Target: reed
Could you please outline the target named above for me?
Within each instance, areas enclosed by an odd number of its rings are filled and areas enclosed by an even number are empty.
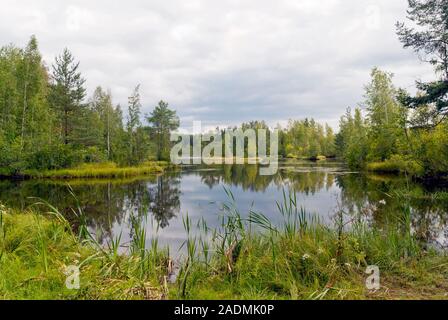
[[[223,205],[223,213],[220,219],[220,226],[211,231],[202,220],[197,225],[199,235],[203,229],[208,232],[199,237],[202,249],[208,233],[213,235],[205,246],[207,253],[207,259],[188,259],[195,262],[183,265],[184,269],[177,288],[180,292],[176,297],[194,299],[213,298],[226,299],[324,299],[367,298],[376,297],[365,289],[365,270],[368,265],[378,265],[386,279],[414,278],[418,275],[420,283],[425,283],[418,290],[428,290],[436,277],[445,287],[448,283],[444,276],[436,276],[428,267],[438,267],[447,272],[447,266],[440,262],[447,261],[447,257],[439,252],[427,249],[413,237],[410,226],[410,207],[404,210],[402,216],[382,230],[371,227],[356,217],[348,216],[342,209],[335,214],[334,225],[325,225],[313,214],[300,207],[293,192],[284,191],[283,202],[278,203],[278,209],[283,221],[279,224],[274,226],[264,214],[251,211],[246,217],[236,209],[234,195],[226,188],[229,201]],[[414,297],[420,293],[411,286],[408,294]],[[190,223],[186,223],[187,234],[191,234]],[[375,296],[388,295],[380,291]]]
[[[307,299],[434,298],[443,297],[448,287],[448,258],[444,253],[426,247],[416,239],[412,232],[410,206],[405,206],[402,215],[389,223],[387,228],[379,229],[367,224],[359,217],[350,216],[341,209],[336,213],[333,224],[325,224],[300,206],[294,193],[284,191],[282,201],[277,204],[281,222],[275,225],[263,214],[251,210],[245,215],[238,210],[234,196],[230,189],[224,189],[229,199],[223,204],[218,227],[210,228],[202,217],[195,224],[188,214],[182,216],[186,239],[180,249],[186,255],[175,261],[179,268],[175,282],[168,283],[167,278],[173,271],[169,249],[160,247],[156,231],[148,247],[148,226],[155,221],[145,214],[130,217],[133,232],[128,252],[120,252],[122,239],[120,234],[103,247],[92,236],[86,236],[83,232],[73,233],[70,224],[57,209],[49,205],[49,212],[42,216],[31,210],[23,214],[12,213],[0,206],[0,266],[5,272],[0,273],[0,298],[86,298],[143,299],[171,297],[185,299]],[[72,263],[80,265],[83,279],[83,289],[74,293],[64,289],[64,279],[59,266]],[[368,292],[365,287],[365,270],[368,265],[376,265],[380,268],[384,290],[374,293]],[[80,225],[88,225],[79,206],[75,211]]]

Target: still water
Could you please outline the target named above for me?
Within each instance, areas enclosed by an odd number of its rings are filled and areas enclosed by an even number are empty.
[[[210,228],[219,224],[223,204],[230,201],[223,188],[229,189],[234,194],[236,206],[243,215],[251,210],[263,213],[275,224],[281,221],[276,202],[283,200],[283,190],[294,190],[299,204],[309,213],[318,216],[323,223],[331,223],[335,213],[342,210],[346,215],[363,215],[370,224],[381,226],[402,215],[407,205],[411,207],[413,230],[421,239],[445,248],[448,244],[448,207],[447,188],[423,185],[408,181],[405,177],[370,175],[349,171],[342,163],[335,161],[310,162],[306,161],[286,161],[280,163],[278,173],[273,176],[260,176],[256,165],[183,166],[178,172],[168,172],[162,175],[130,180],[72,180],[68,182],[39,180],[20,181],[0,180],[0,201],[11,207],[23,209],[42,199],[54,205],[69,218],[73,219],[72,208],[76,208],[78,204],[86,215],[90,230],[103,244],[120,234],[124,248],[132,236],[132,217],[148,216],[151,222],[147,226],[147,243],[157,237],[160,244],[170,246],[172,252],[177,250],[185,240],[185,233],[181,216],[188,214],[193,222],[204,218]],[[408,202],[403,200],[402,193],[415,195]],[[69,190],[69,183],[77,199],[72,196]],[[428,193],[436,196],[421,196]]]

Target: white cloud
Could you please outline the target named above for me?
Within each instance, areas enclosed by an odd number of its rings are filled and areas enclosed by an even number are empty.
[[[313,117],[335,125],[346,107],[355,105],[362,100],[363,86],[369,79],[370,68],[378,66],[396,74],[396,84],[411,89],[416,78],[429,78],[432,73],[431,67],[420,63],[413,53],[403,49],[395,34],[395,21],[404,19],[407,1],[374,0],[283,0],[209,1],[205,0],[137,1],[60,1],[4,0],[0,14],[0,43],[24,45],[31,34],[36,34],[45,59],[50,64],[63,47],[69,47],[80,62],[90,93],[98,85],[111,89],[116,102],[126,106],[128,95],[136,84],[141,83],[143,103],[147,113],[162,98],[178,110],[183,121],[200,120],[208,126],[227,124],[231,125],[253,119],[266,119],[272,126],[289,118]]]

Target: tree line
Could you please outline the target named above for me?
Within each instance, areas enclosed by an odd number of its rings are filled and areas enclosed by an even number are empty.
[[[434,66],[436,80],[428,83],[416,81],[417,94],[413,96],[404,90],[395,88],[392,81],[393,75],[375,68],[372,72],[371,82],[366,86],[364,103],[353,110],[348,109],[340,120],[340,129],[336,137],[336,145],[338,156],[343,157],[352,168],[369,168],[382,171],[401,171],[420,176],[438,176],[448,174],[448,122],[446,118],[448,114],[448,2],[444,0],[409,0],[408,19],[411,23],[411,27],[400,21],[396,25],[398,36],[404,47],[413,49],[419,56],[421,60]]]
[[[169,147],[166,143],[170,130],[175,130],[180,124],[175,111],[171,110],[166,102],[160,101],[151,113],[145,116],[145,125],[141,120],[141,101],[138,85],[129,96],[127,109],[114,104],[111,93],[100,87],[96,88],[92,96],[86,100],[85,80],[79,70],[79,64],[68,49],[64,49],[49,69],[45,64],[39,51],[37,40],[33,35],[24,49],[11,45],[0,47],[0,166],[4,172],[16,173],[26,169],[55,169],[75,166],[82,163],[112,161],[122,165],[135,165],[150,159],[161,160],[169,160]]]
[[[3,172],[19,172],[25,169],[55,169],[75,166],[82,163],[112,161],[122,165],[136,165],[149,160],[169,160],[171,146],[170,133],[179,127],[179,118],[166,102],[160,101],[150,114],[143,116],[139,85],[130,95],[125,109],[113,103],[111,92],[98,87],[86,101],[85,80],[79,70],[79,64],[67,48],[63,51],[48,69],[42,58],[34,35],[23,49],[10,44],[0,48],[0,167]],[[374,67],[371,74],[371,80],[365,88],[364,101],[341,117],[337,134],[328,124],[320,124],[313,119],[291,120],[285,128],[279,127],[279,156],[285,157],[318,159],[323,156],[343,158],[351,168],[362,169],[366,168],[388,171],[403,171],[417,175],[440,175],[448,172],[448,51],[448,3],[444,0],[409,0],[408,18],[413,24],[412,28],[401,22],[397,23],[397,34],[404,47],[413,49],[421,59],[434,65],[437,80],[427,83],[416,81],[417,93],[414,97],[404,90],[394,87],[392,74]],[[267,129],[269,135],[271,131],[264,121],[252,121],[241,124],[240,129]],[[225,129],[216,128],[224,136],[226,131],[237,129],[229,127]]]
[[[49,68],[43,60],[36,39],[33,35],[24,49],[11,45],[0,47],[0,166],[3,174],[15,174],[27,169],[47,170],[73,167],[83,163],[93,163],[110,161],[122,165],[137,165],[149,160],[169,160],[171,144],[170,133],[179,128],[179,118],[166,102],[160,101],[150,114],[142,116],[142,105],[139,85],[131,92],[126,108],[114,103],[111,92],[99,86],[94,91],[91,97],[86,96],[85,80],[79,69],[80,64],[68,49],[64,49]],[[321,125],[311,118],[300,121],[290,121],[285,129],[280,128],[280,143],[279,152],[281,156],[305,158],[317,157],[320,155],[335,156],[334,135],[332,129],[327,125]],[[250,121],[238,127],[244,130],[249,129],[266,129],[269,135],[271,131],[264,121]],[[235,130],[237,126],[224,129],[216,128],[223,136],[227,130]],[[247,143],[244,149],[247,155]]]

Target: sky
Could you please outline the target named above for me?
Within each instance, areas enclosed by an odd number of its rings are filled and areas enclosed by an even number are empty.
[[[45,61],[50,65],[66,46],[80,62],[80,70],[85,78],[89,95],[98,86],[111,90],[114,102],[126,106],[128,97],[137,84],[141,85],[143,113],[148,113],[162,99],[178,112],[183,127],[190,127],[194,121],[201,121],[203,128],[226,127],[252,120],[265,120],[270,126],[285,125],[289,119],[315,118],[336,128],[340,115],[349,107],[355,107],[362,103],[364,86],[369,82],[370,72],[374,66],[393,73],[395,85],[412,91],[416,79],[429,80],[433,74],[431,67],[421,62],[412,51],[403,49],[395,33],[395,21],[405,21],[407,0],[191,0],[140,1],[136,0],[118,1],[110,0],[80,1],[34,0],[3,0],[0,15],[0,45],[13,44],[24,47],[32,34],[36,35]]]

